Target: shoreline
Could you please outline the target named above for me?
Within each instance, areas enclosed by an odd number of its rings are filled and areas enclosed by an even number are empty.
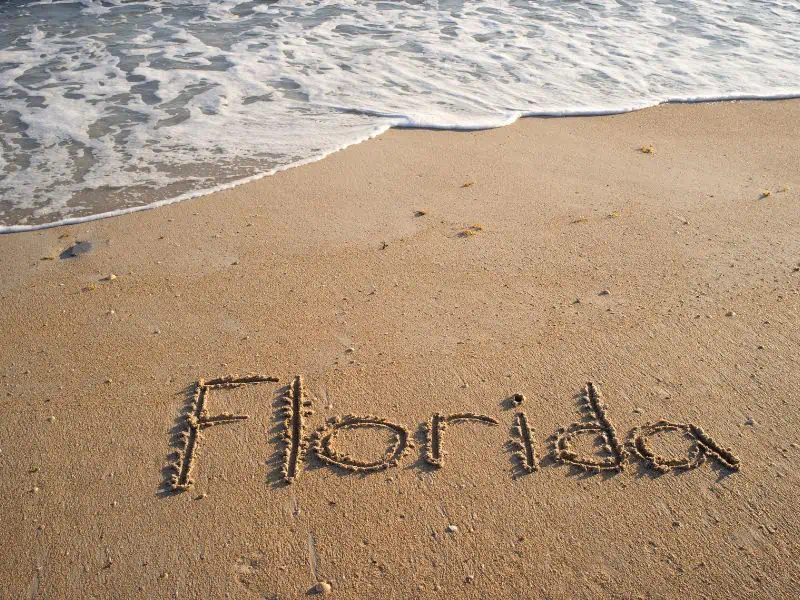
[[[188,202],[80,224],[0,237],[0,511],[0,533],[8,550],[0,558],[0,596],[154,598],[289,598],[328,593],[335,598],[413,598],[784,597],[798,587],[795,560],[800,524],[792,499],[800,482],[800,416],[791,395],[800,385],[800,137],[800,100],[664,106],[608,117],[521,120],[507,127],[471,133],[395,130],[303,167]]]
[[[0,235],[12,233],[22,233],[91,222],[158,208],[222,192],[291,170],[321,161],[348,148],[376,138],[393,129],[402,130],[409,130],[463,132],[476,132],[507,127],[523,119],[549,119],[586,118],[622,115],[666,106],[750,102],[774,102],[800,99],[800,94],[787,93],[761,96],[752,94],[746,94],[722,97],[717,96],[668,100],[656,104],[617,110],[581,111],[552,111],[521,113],[506,122],[494,125],[467,127],[420,125],[388,124],[384,127],[378,127],[373,134],[353,141],[314,157],[309,158],[217,186],[188,192],[149,204],[104,212],[82,217],[68,218],[46,223],[30,225],[0,225]]]

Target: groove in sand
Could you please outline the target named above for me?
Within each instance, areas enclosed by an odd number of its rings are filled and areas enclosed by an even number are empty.
[[[306,423],[305,419],[313,414],[312,402],[305,397],[304,383],[302,376],[298,375],[293,380],[289,387],[288,392],[284,397],[284,406],[283,410],[285,415],[283,437],[286,443],[282,473],[285,482],[290,484],[299,476],[300,470],[308,445],[304,438]]]
[[[523,412],[516,413],[516,421],[513,429],[519,440],[516,444],[518,448],[514,453],[518,460],[523,471],[529,474],[539,470],[539,464],[534,445],[534,438],[533,431],[529,425],[527,415]]]

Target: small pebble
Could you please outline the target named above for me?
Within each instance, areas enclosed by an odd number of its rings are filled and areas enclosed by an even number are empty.
[[[79,241],[72,246],[63,251],[60,255],[60,259],[65,259],[77,257],[83,254],[90,252],[93,248],[92,242],[88,241]]]
[[[610,291],[606,289],[604,289],[598,294],[601,296],[605,296],[610,295]]]
[[[56,417],[51,415],[52,416],[49,416],[47,420],[51,423],[54,423],[56,421]]]
[[[512,401],[515,406],[519,406],[523,403],[525,399],[524,395],[520,393],[517,393],[512,396]]]
[[[113,274],[115,273],[111,273],[105,278],[109,281],[113,281],[117,279],[117,275]]]
[[[447,531],[450,533],[457,533],[459,530],[458,526],[454,524],[452,524],[447,527]]]
[[[725,316],[730,317],[735,317],[736,315],[737,314],[733,311],[728,311]]]
[[[465,583],[469,584],[473,583],[474,579],[474,576],[472,575],[467,575],[465,578]]]
[[[353,347],[349,347],[346,349],[346,353],[351,353],[355,351],[355,348]]]
[[[313,592],[319,594],[326,595],[330,593],[332,589],[331,584],[325,581],[317,583],[313,588]]]

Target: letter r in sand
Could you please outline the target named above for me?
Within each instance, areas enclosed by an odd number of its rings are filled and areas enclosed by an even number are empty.
[[[439,468],[443,465],[443,457],[445,453],[442,448],[443,444],[443,435],[448,425],[463,422],[475,422],[491,426],[498,426],[498,421],[492,417],[470,413],[460,413],[443,416],[439,413],[435,413],[425,425],[426,441],[423,456],[425,461],[432,466]]]

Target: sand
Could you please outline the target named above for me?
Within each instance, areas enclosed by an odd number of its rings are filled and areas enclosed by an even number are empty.
[[[800,580],[798,499],[800,348],[800,101],[664,106],[618,117],[524,120],[503,129],[475,133],[394,131],[310,165],[221,193],[152,211],[80,225],[0,237],[0,598],[293,598],[322,593],[337,598],[777,598],[794,596]],[[279,378],[275,381],[213,382],[214,378],[250,375]],[[172,491],[183,460],[193,461],[182,490]],[[86,240],[92,247],[74,258],[63,251]]]

